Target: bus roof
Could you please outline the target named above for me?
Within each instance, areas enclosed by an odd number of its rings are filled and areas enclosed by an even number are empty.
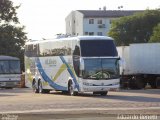
[[[63,40],[68,38],[69,39],[73,39],[71,38],[75,39],[76,38],[77,39],[84,40],[88,39],[86,40],[92,39],[90,40],[99,39],[109,39],[109,40],[113,39],[113,38],[106,36],[71,36],[63,35],[63,34],[58,36],[54,39],[62,39]]]
[[[19,58],[10,56],[6,56],[0,55],[0,60],[21,60]]]
[[[77,36],[75,37],[70,37],[62,38],[58,38],[46,40],[37,40],[29,41],[25,44],[33,44],[46,42],[55,41],[69,40],[113,40],[113,38],[106,36]]]
[[[80,40],[98,40],[96,39],[101,40],[113,40],[113,38],[106,36],[78,36],[77,38]]]

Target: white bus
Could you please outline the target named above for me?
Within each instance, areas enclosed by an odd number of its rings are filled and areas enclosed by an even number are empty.
[[[119,59],[113,38],[102,36],[79,36],[75,37],[62,38],[50,40],[30,41],[26,43],[25,48],[25,72],[26,74],[25,83],[27,87],[31,87],[34,89],[35,93],[39,93],[48,92],[53,89],[59,91],[67,92],[71,95],[75,95],[79,92],[92,92],[96,94],[106,95],[109,90],[117,90],[120,85],[119,70],[119,66],[118,61]]]
[[[19,58],[15,57],[7,56],[0,56],[0,87],[3,88],[10,88],[17,87],[19,84],[21,79],[21,75],[20,62]]]

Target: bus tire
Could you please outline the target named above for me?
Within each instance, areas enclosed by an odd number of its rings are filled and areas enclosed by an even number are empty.
[[[41,80],[39,80],[38,83],[38,87],[39,93],[45,93],[43,87]]]
[[[70,96],[74,96],[78,94],[79,93],[74,91],[74,87],[72,82],[71,79],[68,83],[68,92]]]
[[[39,91],[36,84],[37,84],[35,79],[33,79],[32,84],[32,88],[34,92],[35,93],[39,93]]]

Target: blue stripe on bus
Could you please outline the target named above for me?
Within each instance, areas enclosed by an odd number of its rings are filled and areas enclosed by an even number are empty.
[[[64,87],[59,85],[52,81],[52,78],[51,80],[45,72],[43,68],[39,59],[38,57],[37,59],[37,65],[39,72],[44,80],[44,81],[48,82],[50,86],[57,90],[68,90],[67,87]]]
[[[73,79],[73,80],[75,84],[75,89],[76,87],[79,91],[79,85],[76,79],[76,78],[73,73],[67,62],[65,60],[63,56],[60,56],[60,58],[62,61],[67,67],[67,69],[69,73]]]

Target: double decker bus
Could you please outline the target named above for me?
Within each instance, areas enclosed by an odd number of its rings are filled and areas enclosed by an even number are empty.
[[[20,84],[21,76],[20,61],[20,59],[16,57],[9,56],[5,56],[1,55],[0,58],[0,87],[3,88],[11,88],[16,87]]]
[[[46,40],[30,41],[26,43],[25,48],[25,83],[27,87],[32,87],[35,93],[41,93],[48,92],[52,90],[67,92],[71,95],[75,95],[79,92],[92,92],[96,94],[106,95],[109,90],[116,90],[120,87],[119,68],[119,59],[114,41],[112,38],[104,36],[78,36],[76,37],[59,38],[51,40]]]

